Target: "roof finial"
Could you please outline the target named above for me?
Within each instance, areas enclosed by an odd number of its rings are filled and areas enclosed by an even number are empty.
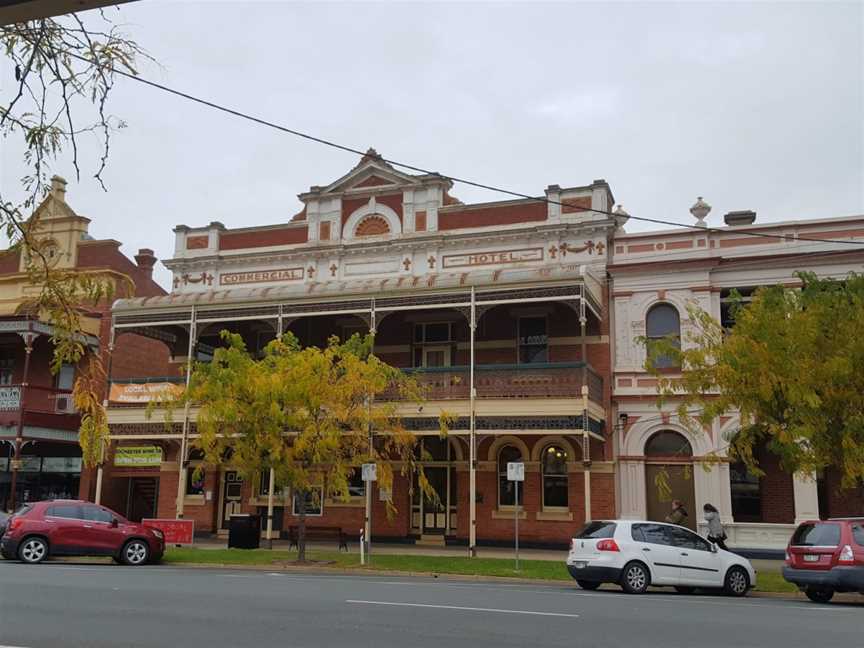
[[[708,203],[703,200],[703,197],[699,196],[696,202],[690,209],[690,212],[697,220],[696,226],[700,227],[707,227],[705,220],[712,208]]]

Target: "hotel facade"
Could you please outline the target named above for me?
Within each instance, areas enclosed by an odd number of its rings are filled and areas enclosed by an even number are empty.
[[[662,516],[668,506],[650,484],[659,466],[666,466],[678,497],[690,503],[692,527],[705,500],[716,504],[740,545],[774,548],[797,519],[819,515],[819,480],[783,474],[778,465],[756,482],[733,465],[704,462],[735,418],[722,419],[708,435],[695,435],[655,405],[655,385],[646,371],[636,336],[687,331],[686,304],[691,299],[720,316],[726,289],[792,282],[800,264],[835,277],[861,266],[863,255],[796,241],[809,235],[864,240],[864,218],[757,226],[744,215],[718,231],[698,227],[645,234],[625,234],[626,212],[615,207],[611,189],[603,179],[577,187],[547,186],[546,201],[521,200],[465,205],[453,196],[451,182],[438,175],[409,175],[396,170],[371,148],[357,166],[336,181],[301,194],[302,210],[282,225],[228,229],[216,222],[200,227],[177,226],[174,257],[164,262],[174,275],[169,295],[119,300],[113,308],[112,346],[129,335],[161,342],[151,365],[168,367],[163,375],[111,376],[109,412],[111,436],[96,498],[131,517],[194,518],[197,533],[225,533],[231,513],[274,511],[274,533],[283,533],[295,523],[296,500],[281,488],[269,493],[269,479],[245,480],[230,466],[198,468],[194,406],[169,425],[145,411],[148,400],[178,384],[189,361],[210,359],[224,328],[240,334],[253,352],[289,330],[305,345],[323,345],[328,337],[375,332],[375,355],[412,375],[426,388],[426,402],[401,405],[404,423],[418,434],[429,459],[423,467],[441,502],[423,497],[405,478],[396,477],[391,493],[373,492],[373,539],[474,545],[511,542],[517,514],[524,543],[563,546],[587,518]],[[309,524],[340,528],[352,536],[364,525],[364,487],[358,476],[347,502],[315,497]],[[505,466],[514,460],[525,463],[525,481],[517,500]],[[457,415],[447,439],[439,438],[437,418],[442,411]],[[753,242],[748,230],[795,236]],[[385,498],[399,511],[393,518],[385,516]]]

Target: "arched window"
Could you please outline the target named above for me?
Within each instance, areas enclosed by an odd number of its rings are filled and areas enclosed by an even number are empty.
[[[686,458],[694,456],[691,444],[684,436],[677,432],[670,430],[664,430],[656,433],[649,438],[645,445],[645,455],[649,457],[679,457]]]
[[[543,508],[555,507],[568,508],[568,481],[567,464],[568,456],[566,450],[559,446],[549,445],[541,454],[543,489]]]
[[[651,307],[646,316],[646,336],[648,340],[648,349],[650,353],[653,344],[662,340],[671,340],[674,345],[680,347],[680,317],[677,309],[669,303],[661,303]],[[672,357],[666,356],[654,357],[654,365],[659,368],[668,368],[676,366],[676,362]]]
[[[510,462],[519,462],[523,461],[522,455],[520,451],[517,447],[510,445],[506,445],[499,450],[498,457],[498,465],[499,487],[498,502],[499,506],[512,506],[516,505],[515,492],[515,483],[507,479],[507,464]],[[518,505],[523,503],[523,494],[524,488],[519,487]]]

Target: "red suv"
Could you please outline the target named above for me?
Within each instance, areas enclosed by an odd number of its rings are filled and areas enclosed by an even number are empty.
[[[813,601],[824,603],[830,601],[835,592],[858,592],[864,594],[864,518],[837,518],[820,521],[808,521],[800,524],[794,533],[787,548],[783,575],[786,580],[796,585]]]
[[[0,541],[0,552],[5,559],[17,559],[25,563],[36,564],[51,556],[112,556],[115,561],[134,566],[159,561],[164,551],[164,538],[161,531],[130,522],[109,509],[85,501],[69,500],[55,500],[28,504],[10,518],[6,532]]]

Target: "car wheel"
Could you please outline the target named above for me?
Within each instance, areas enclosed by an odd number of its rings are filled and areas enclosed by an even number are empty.
[[[598,589],[601,584],[600,582],[581,580],[577,580],[577,583],[581,589],[586,590],[592,591]]]
[[[642,594],[646,592],[650,583],[650,575],[646,566],[639,562],[630,562],[623,569],[620,583],[625,592],[632,594]]]
[[[42,562],[48,557],[48,546],[47,541],[39,537],[29,537],[24,540],[19,547],[18,552],[18,559],[23,562],[29,564],[37,564]]]
[[[732,566],[727,573],[724,582],[724,591],[727,595],[732,596],[741,597],[746,595],[750,587],[749,577],[745,569],[739,566]]]
[[[131,540],[126,543],[121,551],[120,559],[124,564],[132,566],[140,566],[148,562],[150,552],[149,547],[145,541],[141,540]]]
[[[834,590],[830,588],[812,587],[807,587],[805,590],[805,595],[812,601],[819,603],[828,603],[833,598]]]
[[[687,586],[675,586],[674,588],[678,593],[683,594],[691,594],[695,592],[695,587]]]

